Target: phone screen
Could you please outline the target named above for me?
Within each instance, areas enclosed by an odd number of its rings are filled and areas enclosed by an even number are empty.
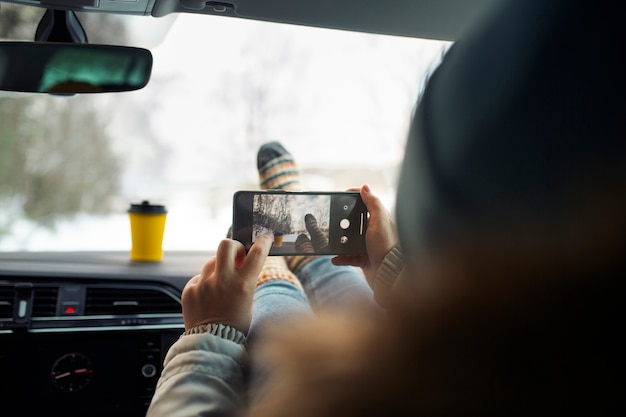
[[[365,252],[364,238],[367,225],[367,210],[358,193],[346,192],[306,192],[272,191],[238,191],[234,197],[233,237],[241,242],[248,250],[259,236],[268,233],[274,235],[274,241],[269,255],[293,255],[360,254]]]

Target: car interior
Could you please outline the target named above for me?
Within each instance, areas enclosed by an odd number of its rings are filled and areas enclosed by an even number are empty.
[[[274,0],[207,1],[203,0],[3,0],[0,4],[0,302],[0,401],[25,416],[140,416],[146,413],[168,348],[184,330],[179,297],[187,281],[198,272],[229,229],[232,213],[232,195],[236,190],[256,188],[255,151],[266,140],[282,140],[300,162],[309,189],[339,191],[370,182],[390,207],[411,113],[425,81],[450,46],[489,12],[491,0],[321,0],[314,2]],[[131,238],[127,207],[147,200],[168,207],[162,258],[157,261],[130,260]]]

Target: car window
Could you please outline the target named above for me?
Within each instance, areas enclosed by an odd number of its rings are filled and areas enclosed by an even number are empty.
[[[137,92],[67,96],[0,93],[0,250],[129,250],[130,244],[128,205],[146,200],[166,206],[168,212],[163,246],[165,250],[213,250],[225,235],[232,219],[232,196],[236,190],[257,188],[256,151],[263,142],[280,141],[293,154],[303,173],[302,183],[307,189],[336,191],[369,183],[392,209],[395,184],[411,114],[424,82],[450,44],[442,41],[377,35],[211,16],[186,14],[168,18],[164,23],[151,17],[107,16],[107,25],[96,16],[80,17],[91,42],[114,43],[151,48],[154,58],[153,74],[147,87]],[[32,39],[35,19],[30,18],[3,35],[5,39]],[[104,36],[113,21],[117,39]],[[0,24],[12,17],[3,6]]]

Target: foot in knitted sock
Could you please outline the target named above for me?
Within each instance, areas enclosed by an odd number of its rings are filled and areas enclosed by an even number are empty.
[[[257,287],[270,281],[281,280],[293,283],[301,289],[302,289],[302,285],[296,276],[290,271],[284,258],[277,256],[271,256],[267,258],[257,279]]]
[[[318,225],[317,220],[312,214],[308,213],[305,216],[305,225],[311,237],[312,245],[316,253],[321,254],[327,253],[329,244],[328,238],[324,234],[321,230]]]
[[[270,142],[261,146],[257,155],[257,164],[259,175],[260,188],[264,190],[271,189],[280,189],[296,191],[301,189],[300,176],[299,170],[291,154],[278,142]]]
[[[296,238],[295,245],[296,251],[300,253],[309,253],[314,254],[315,250],[311,241],[309,238],[306,234],[302,233]]]
[[[312,256],[286,256],[285,258],[288,266],[291,271],[296,274],[301,270],[304,265],[314,258]],[[295,243],[296,249],[299,253],[309,253],[314,254],[315,250],[311,241],[306,234],[300,234],[297,238]]]
[[[261,146],[257,154],[257,165],[259,176],[260,187],[262,190],[273,189],[280,189],[296,191],[301,189],[300,178],[300,172],[291,154],[285,149],[283,145],[276,141],[267,143]],[[228,230],[226,236],[228,238],[232,238],[232,224]]]
[[[265,190],[270,189],[281,189],[295,191],[301,190],[300,173],[297,165],[292,155],[278,142],[270,142],[261,146],[258,152],[257,159],[257,165],[259,173],[260,188]],[[304,265],[313,258],[309,256],[289,256],[285,257],[287,264],[292,272],[297,274]]]

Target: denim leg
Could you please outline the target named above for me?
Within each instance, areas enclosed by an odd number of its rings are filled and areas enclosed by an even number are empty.
[[[292,283],[284,280],[273,280],[258,286],[255,292],[253,304],[253,313],[250,328],[247,337],[249,344],[260,335],[263,323],[276,321],[293,314],[308,313],[312,312],[306,295],[299,287]]]
[[[273,280],[264,283],[257,287],[254,296],[252,321],[247,336],[248,349],[252,351],[263,337],[263,324],[268,323],[272,324],[296,314],[313,314],[306,296],[302,289],[293,283],[283,280]],[[263,394],[263,388],[266,382],[271,376],[271,370],[261,364],[252,362],[249,369],[249,399],[251,403],[257,402]]]
[[[332,264],[330,256],[319,256],[306,263],[296,275],[302,284],[311,305],[314,309],[328,307],[337,308],[350,307],[355,302],[370,301],[375,304],[372,291],[359,268],[348,266],[336,266]]]

